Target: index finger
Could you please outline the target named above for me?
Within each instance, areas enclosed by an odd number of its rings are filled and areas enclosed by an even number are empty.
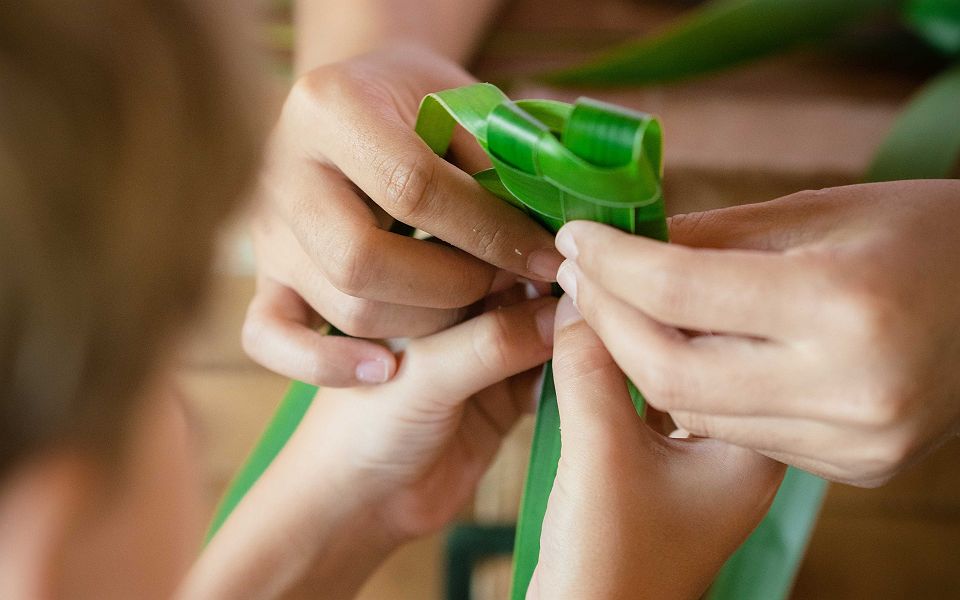
[[[371,119],[369,114],[341,115],[336,122],[329,124],[331,134],[326,139],[351,140],[350,144],[326,143],[323,152],[348,177],[395,219],[425,231],[487,262],[525,277],[552,282],[562,259],[554,248],[552,235],[520,211],[488,193],[472,177],[438,156],[404,123],[383,118]]]
[[[558,234],[557,245],[591,280],[623,301],[639,309],[656,320],[675,327],[695,330],[747,335],[774,339],[786,337],[806,326],[815,318],[818,304],[813,278],[802,262],[782,253],[751,250],[701,249],[669,244],[627,234],[607,226],[584,221],[577,221],[565,225]]]

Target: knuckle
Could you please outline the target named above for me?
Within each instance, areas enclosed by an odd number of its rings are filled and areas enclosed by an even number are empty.
[[[710,233],[718,229],[715,225],[721,218],[722,211],[704,211],[674,215],[668,219],[670,237],[678,243],[689,243],[700,238],[708,237]]]
[[[916,447],[912,436],[900,433],[895,435],[882,436],[868,446],[869,450],[860,463],[853,468],[849,469],[852,475],[851,480],[860,487],[877,487],[890,481],[911,459],[915,455]]]
[[[882,273],[861,271],[853,273],[848,269],[840,269],[835,266],[823,265],[822,270],[830,275],[835,292],[834,299],[843,325],[852,334],[859,345],[875,348],[886,348],[898,330],[904,314],[904,303],[899,299],[897,290],[893,289],[888,277]]]
[[[588,377],[597,372],[610,368],[614,361],[610,355],[604,349],[601,342],[595,339],[585,343],[578,339],[576,344],[567,344],[562,341],[555,346],[554,357],[554,370],[566,380],[575,381]],[[577,335],[573,332],[565,332],[565,335]]]
[[[863,424],[870,428],[883,429],[891,427],[901,422],[907,415],[910,402],[906,394],[896,386],[891,385],[873,392],[872,398],[862,412]]]
[[[250,357],[258,361],[259,351],[261,347],[266,325],[262,319],[257,317],[252,316],[248,313],[243,323],[241,330],[241,345],[245,353]]]
[[[381,169],[384,175],[382,179],[385,183],[385,199],[393,216],[403,222],[416,222],[429,213],[431,202],[437,183],[437,170],[433,163],[420,156],[403,156],[385,162]]]
[[[652,271],[655,275],[650,282],[650,301],[659,313],[663,315],[681,314],[686,312],[691,296],[687,282],[691,280],[688,275],[689,267],[686,259],[687,250],[674,249],[657,259],[657,264],[653,265]]]
[[[373,267],[376,255],[373,249],[374,245],[369,235],[363,234],[353,237],[341,250],[336,260],[330,263],[326,273],[329,282],[340,291],[349,295],[362,295],[369,287],[374,278]]]
[[[355,78],[348,70],[336,65],[328,65],[318,67],[298,77],[294,83],[288,96],[288,106],[311,109],[320,106],[328,106],[329,101],[341,99],[355,86]]]
[[[665,410],[673,410],[687,406],[686,400],[690,395],[690,383],[689,378],[671,369],[653,367],[648,369],[646,375],[643,379],[643,387],[642,391],[652,405]]]
[[[472,347],[476,361],[481,368],[489,372],[501,372],[512,364],[510,348],[513,329],[503,311],[498,310],[487,314],[485,318],[477,320],[472,338]]]
[[[369,338],[378,337],[377,324],[377,313],[374,303],[360,298],[344,299],[337,303],[335,315],[330,318],[331,323],[344,333],[354,337]]]

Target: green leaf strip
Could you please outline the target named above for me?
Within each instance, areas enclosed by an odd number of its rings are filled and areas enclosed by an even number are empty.
[[[642,84],[677,80],[729,67],[807,42],[827,37],[855,21],[878,11],[896,7],[900,0],[716,0],[690,13],[660,32],[613,48],[580,65],[543,74],[541,78],[552,83],[596,86]]]
[[[552,231],[573,219],[586,219],[606,223],[630,232],[666,241],[667,231],[660,181],[662,168],[662,132],[658,121],[649,115],[581,97],[573,105],[549,101],[511,101],[491,84],[480,84],[431,94],[422,103],[416,129],[429,146],[439,154],[445,154],[457,122],[473,135],[492,161],[494,168],[477,174],[476,179],[490,191],[533,216]],[[542,523],[560,457],[560,425],[551,365],[547,364],[539,402],[529,465],[517,527],[512,598],[523,598],[539,558]],[[632,397],[639,413],[643,414],[643,399],[631,384]]]
[[[865,177],[866,181],[886,181],[908,179],[941,178],[950,177],[955,171],[960,153],[960,62],[926,84],[911,100],[896,121],[875,155]]]

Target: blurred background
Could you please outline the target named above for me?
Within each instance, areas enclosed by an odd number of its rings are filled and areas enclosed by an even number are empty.
[[[857,182],[905,101],[938,66],[928,52],[895,32],[864,32],[692,81],[633,90],[563,90],[524,81],[524,74],[575,61],[673,20],[693,3],[657,0],[519,0],[507,3],[471,68],[478,78],[499,83],[513,98],[534,97],[570,100],[585,94],[660,115],[665,129],[665,197],[671,214],[767,200],[797,191]],[[883,488],[870,491],[832,484],[793,594],[793,598],[960,598],[960,440],[954,441]],[[210,512],[282,397],[288,381],[255,365],[240,349],[239,331],[253,287],[253,262],[241,223],[225,236],[212,297],[179,370],[179,377],[204,428],[204,466]],[[443,597],[444,535],[438,535],[401,549],[368,584],[361,597],[367,600],[439,599]],[[516,516],[533,423],[526,421],[511,435],[464,521],[511,524]],[[270,2],[265,8],[264,44],[269,50],[277,83],[276,104],[262,109],[276,112],[289,84],[290,13],[286,2]],[[510,575],[509,556],[480,561],[473,572],[473,597],[478,600],[507,598]]]

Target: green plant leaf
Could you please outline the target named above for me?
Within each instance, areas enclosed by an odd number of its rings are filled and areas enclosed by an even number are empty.
[[[815,523],[827,486],[824,480],[798,469],[789,468],[770,510],[748,539],[730,558],[719,573],[707,595],[707,600],[782,600],[788,596]]]
[[[946,54],[954,56],[960,55],[960,3],[956,0],[908,0],[903,10],[904,19],[907,24],[931,45]]]
[[[716,0],[696,10],[660,32],[616,47],[580,65],[544,74],[541,78],[552,83],[602,86],[640,84],[669,81],[693,76],[728,67],[833,34],[853,22],[879,10],[896,7],[901,0]]]
[[[866,181],[883,181],[907,179],[944,178],[952,175],[960,157],[960,62],[928,83],[913,97],[895,123],[875,155],[866,175]]]
[[[236,507],[278,455],[301,422],[317,391],[317,387],[298,381],[293,381],[256,445],[233,478],[216,508],[205,538],[207,542],[213,537]]]

